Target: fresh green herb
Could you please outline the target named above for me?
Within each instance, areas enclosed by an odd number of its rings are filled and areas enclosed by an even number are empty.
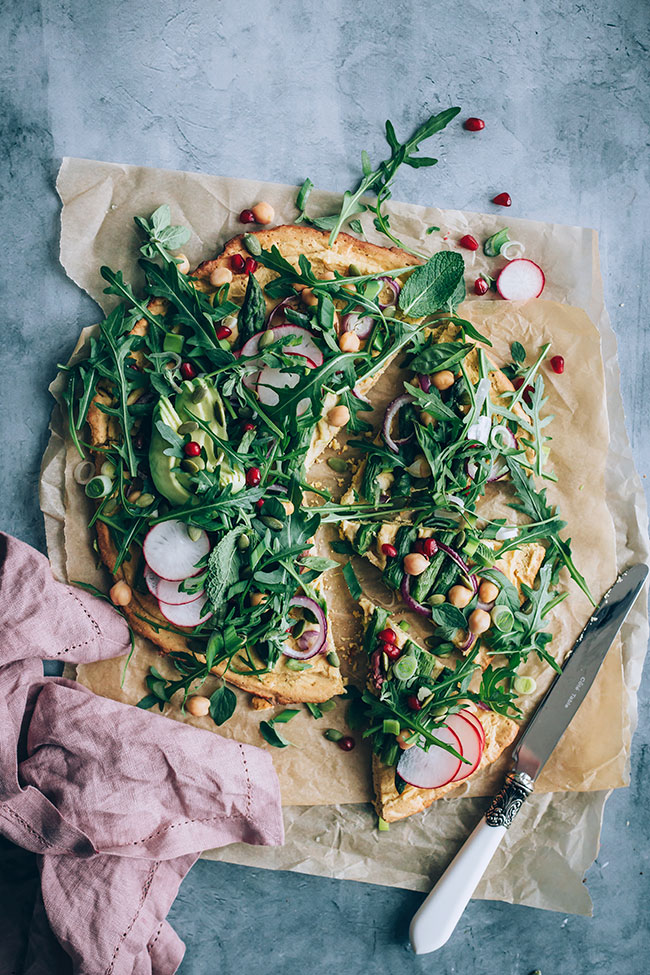
[[[449,251],[443,251],[435,254],[424,264],[417,267],[409,277],[400,293],[399,306],[402,312],[410,318],[419,318],[434,314],[442,309],[458,294],[457,290],[463,280],[464,263],[460,254]]]
[[[349,562],[343,566],[343,574],[352,598],[357,601],[362,597],[362,589],[353,568],[352,564]]]

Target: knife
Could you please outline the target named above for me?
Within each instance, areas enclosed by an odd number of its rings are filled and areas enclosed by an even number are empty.
[[[513,752],[514,769],[507,773],[504,787],[494,799],[486,814],[450,864],[413,918],[410,928],[410,940],[416,955],[436,950],[447,942],[506,832],[523,803],[533,790],[535,781],[587,694],[609,649],[641,590],[648,574],[646,564],[635,564],[621,574],[594,611],[569,654],[563,668],[538,706]]]

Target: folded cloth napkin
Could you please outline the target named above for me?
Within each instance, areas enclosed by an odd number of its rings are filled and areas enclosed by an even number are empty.
[[[0,834],[37,858],[41,884],[28,929],[31,942],[25,950],[11,942],[26,931],[25,904],[15,897],[23,916],[11,918],[11,903],[0,907],[0,948],[0,973],[43,975],[67,971],[87,975],[172,975],[183,957],[184,945],[164,920],[181,882],[201,850],[236,842],[273,845],[283,842],[279,784],[267,752],[96,695],[70,680],[43,677],[42,659],[83,662],[123,655],[130,645],[125,621],[107,602],[53,580],[47,558],[23,543],[0,532]],[[0,879],[0,894],[10,891],[22,868],[15,863]]]

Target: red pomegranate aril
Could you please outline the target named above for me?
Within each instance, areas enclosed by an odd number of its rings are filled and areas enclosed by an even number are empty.
[[[416,695],[409,695],[406,702],[408,706],[411,710],[418,711],[422,708],[422,703]]]
[[[193,365],[189,362],[183,362],[180,367],[180,373],[184,380],[191,380],[196,377],[197,373]]]
[[[339,748],[344,751],[350,751],[354,749],[356,744],[355,739],[350,736],[345,736],[339,740],[338,743]]]
[[[437,543],[434,538],[431,537],[424,539],[424,549],[423,553],[427,558],[431,558],[437,551],[438,547]]]
[[[244,209],[240,214],[239,218],[241,223],[255,223],[255,216],[252,209]]]
[[[263,507],[265,503],[265,499],[261,498],[256,501],[255,506],[258,511],[260,511]]]
[[[246,482],[249,487],[254,487],[259,485],[261,478],[261,474],[260,469],[256,467],[252,467],[246,471]]]
[[[476,132],[485,129],[485,123],[482,119],[475,117],[467,118],[462,126],[468,131]]]
[[[251,257],[250,257],[245,260],[244,271],[246,274],[250,274],[254,273],[257,269],[258,265],[256,261]]]
[[[479,244],[477,240],[471,235],[464,235],[459,242],[461,246],[471,251],[475,251],[478,250]]]
[[[401,648],[394,644],[388,643],[384,643],[381,648],[382,652],[385,653],[389,660],[393,661],[399,658],[402,652]]]
[[[378,640],[384,643],[389,643],[394,644],[396,641],[396,634],[391,628],[387,628],[379,632],[378,636]]]
[[[249,421],[243,423],[243,430],[244,432],[248,432],[256,429],[255,424]]]
[[[524,391],[523,397],[527,405],[531,405],[531,395],[534,391],[534,387],[529,384]],[[523,377],[516,377],[512,380],[514,388],[518,391],[524,383]]]
[[[564,371],[565,364],[563,356],[558,355],[551,358],[550,363],[552,370],[557,374],[562,374]]]
[[[196,441],[191,441],[184,445],[183,450],[187,457],[196,457],[200,455],[201,451],[201,447]]]
[[[244,257],[240,254],[234,254],[230,259],[231,269],[236,273],[242,273],[245,268],[245,261]]]
[[[423,555],[426,555],[425,548],[425,539],[417,539],[414,544],[412,550],[415,553]]]
[[[510,207],[512,202],[510,195],[506,192],[498,194],[493,198],[492,202],[497,205],[505,207]]]
[[[480,295],[486,294],[489,289],[489,286],[487,282],[484,278],[478,277],[474,284],[474,288],[475,294]]]
[[[223,325],[216,328],[216,338],[221,341],[230,337],[233,331],[228,327]]]
[[[397,549],[392,544],[386,543],[381,546],[381,550],[382,554],[388,558],[395,558],[397,555]]]

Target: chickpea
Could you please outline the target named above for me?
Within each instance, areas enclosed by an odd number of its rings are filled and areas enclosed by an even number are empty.
[[[127,496],[127,501],[132,504],[135,504],[140,497],[142,493],[140,490],[132,490]]]
[[[233,281],[233,275],[231,269],[224,267],[217,267],[212,272],[210,276],[210,284],[217,288],[218,288]]]
[[[274,208],[268,203],[263,200],[252,207],[252,212],[255,218],[256,223],[264,225],[269,224],[274,220],[275,214]]]
[[[464,608],[469,604],[472,599],[474,594],[473,591],[462,585],[455,585],[449,590],[447,598],[450,604],[458,608]]]
[[[406,574],[412,576],[417,576],[423,573],[429,565],[429,559],[419,553],[410,553],[403,558],[403,567]]]
[[[109,594],[110,598],[114,605],[119,606],[126,606],[131,602],[132,596],[132,591],[129,585],[125,581],[120,580],[111,587]]]
[[[267,594],[263,593],[256,592],[250,594],[250,602],[252,606],[257,606],[262,604],[266,602],[268,598]]]
[[[298,282],[294,282],[292,285],[295,291],[300,292],[305,291],[303,290],[307,289],[307,285]]]
[[[492,582],[484,579],[480,584],[478,591],[478,596],[480,601],[486,603],[491,603],[497,598],[499,591],[498,587]]]
[[[301,292],[301,299],[304,304],[310,307],[316,306],[318,303],[318,299],[311,288],[304,288]]]
[[[185,707],[186,711],[191,715],[197,717],[201,717],[206,716],[209,712],[210,703],[207,697],[200,695],[189,696],[186,702]]]
[[[455,380],[454,374],[449,370],[443,370],[433,374],[431,380],[436,389],[441,390],[445,390],[449,388],[454,384]]]
[[[284,500],[281,502],[284,508],[287,515],[288,516],[294,513],[295,508],[293,503],[289,500]]]
[[[338,405],[329,410],[327,417],[328,421],[333,425],[339,427],[345,426],[348,422],[350,418],[350,413],[348,409],[345,405]]]
[[[405,729],[400,732],[396,739],[399,748],[403,750],[407,750],[408,748],[413,747],[414,742],[408,742],[406,739],[412,735],[412,729]]]
[[[335,280],[336,274],[332,271],[327,270],[323,273],[321,277],[321,280]]]
[[[425,426],[430,426],[435,424],[435,418],[429,413],[425,411],[420,413],[419,418],[420,422]]]
[[[470,632],[475,635],[479,635],[487,630],[491,624],[491,617],[489,613],[484,610],[476,608],[470,615],[468,623]]]
[[[188,258],[184,254],[180,253],[176,255],[175,260],[179,273],[186,274],[190,271],[190,263]]]
[[[359,351],[361,343],[359,337],[356,333],[349,331],[344,331],[339,339],[339,346],[342,352],[355,352]]]

